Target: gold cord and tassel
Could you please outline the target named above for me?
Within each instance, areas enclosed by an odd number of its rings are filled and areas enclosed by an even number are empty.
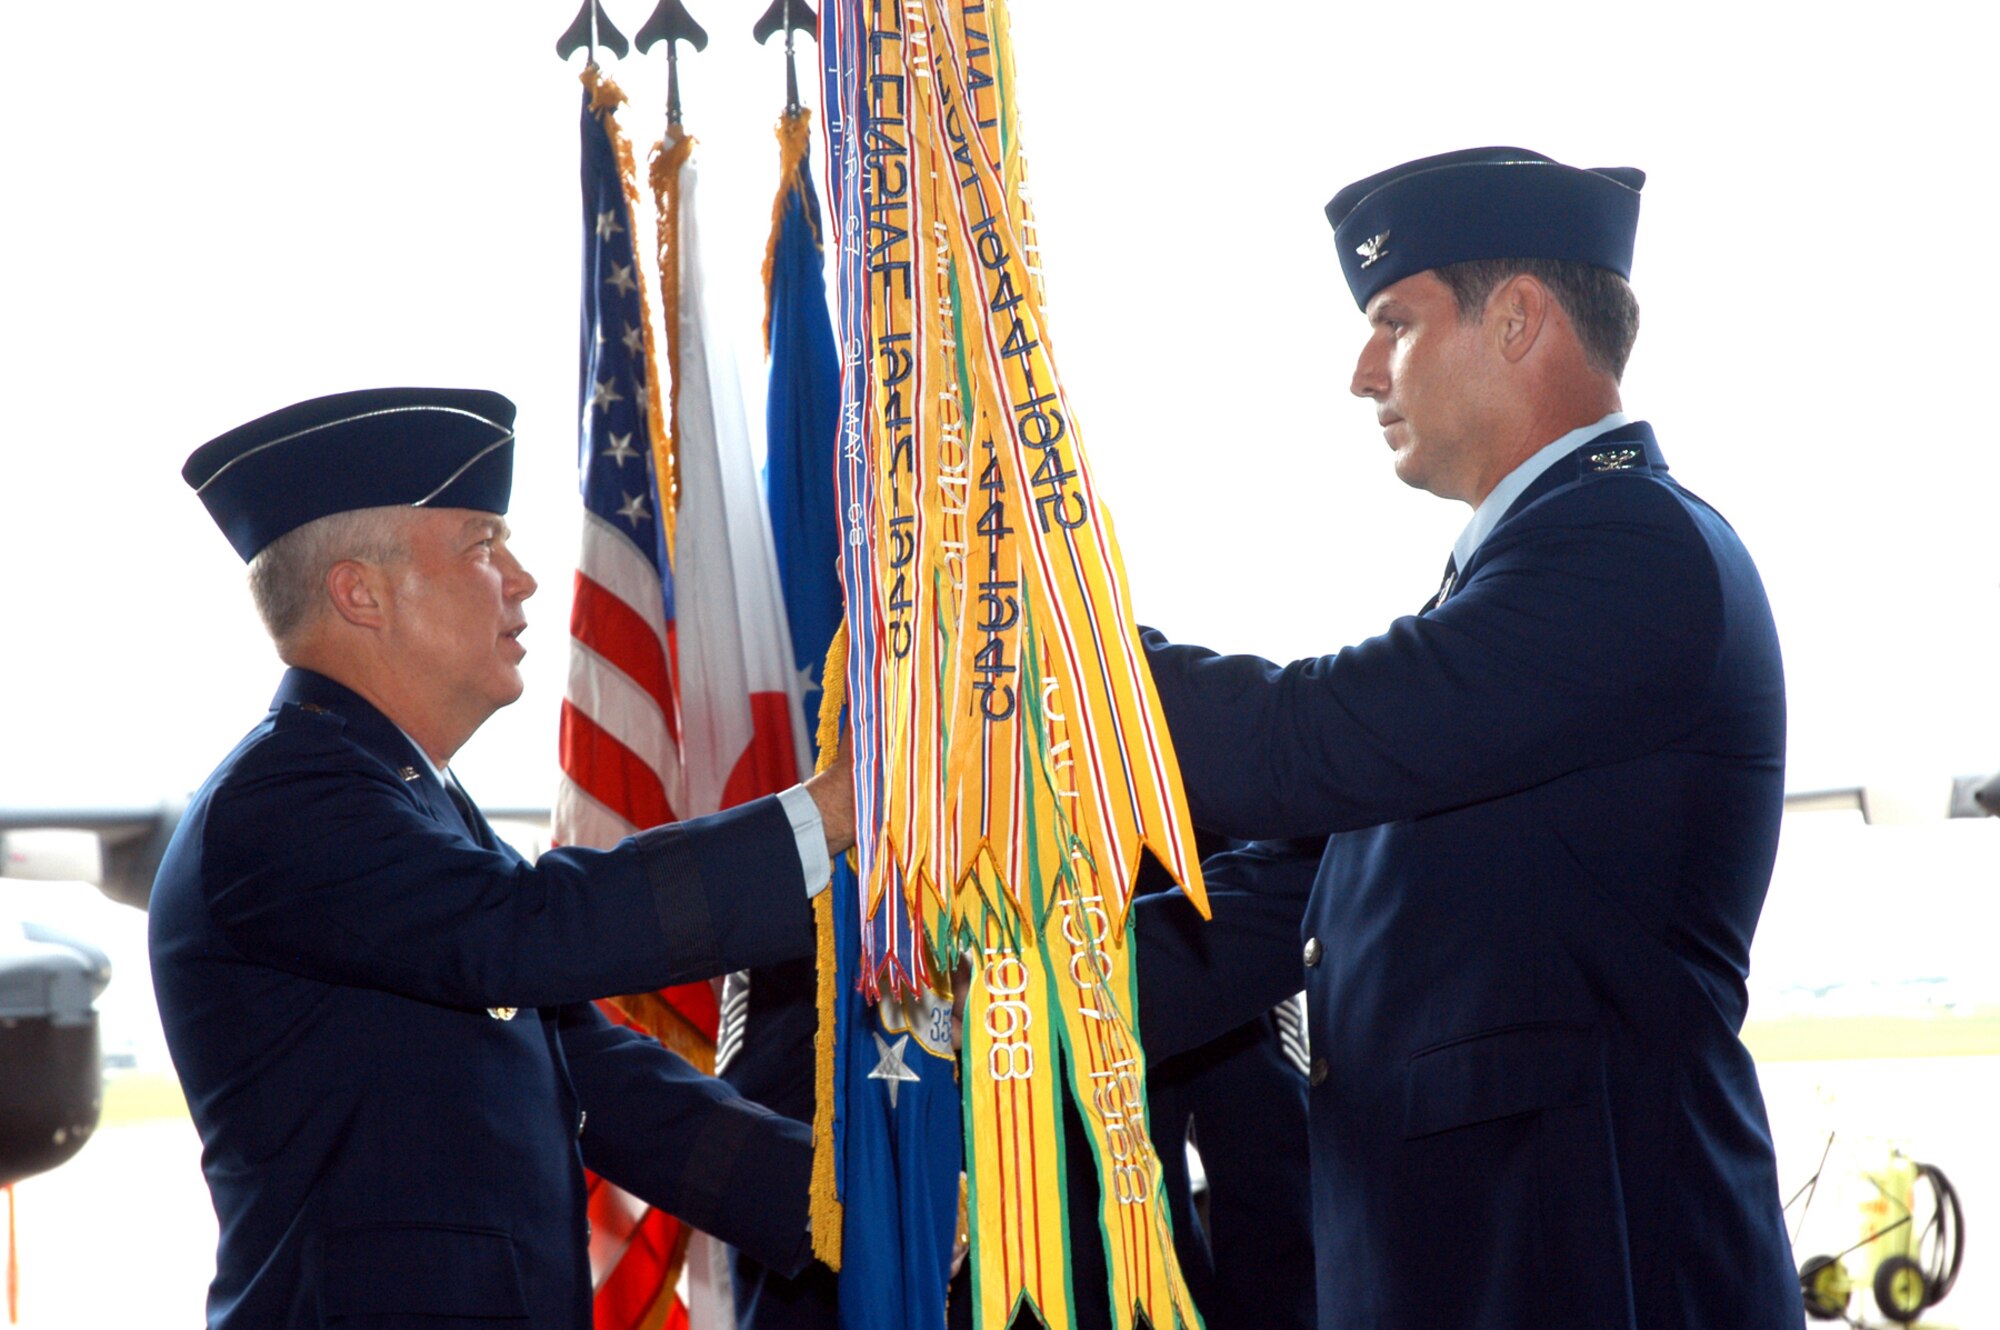
[[[835,1008],[837,995],[833,889],[830,885],[813,899],[817,954],[816,995],[818,1023],[815,1039],[815,1076],[814,1151],[811,1176],[809,1210],[814,1255],[832,1270],[840,1270],[842,1250],[843,1207],[838,1195],[834,1132],[835,1100]],[[822,695],[818,721],[816,770],[824,770],[840,756],[841,714],[845,703],[848,636],[844,621],[829,646],[822,670]]]

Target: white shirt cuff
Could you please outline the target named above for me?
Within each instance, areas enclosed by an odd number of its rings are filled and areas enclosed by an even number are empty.
[[[801,784],[788,788],[777,795],[793,830],[809,900],[829,884],[831,873],[831,863],[827,852],[823,823],[812,797]]]

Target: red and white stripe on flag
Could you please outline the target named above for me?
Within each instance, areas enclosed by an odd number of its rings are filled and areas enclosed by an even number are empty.
[[[554,815],[555,839],[560,843],[607,847],[635,831],[676,820],[685,806],[676,695],[672,670],[674,631],[665,617],[666,590],[659,567],[597,513],[586,511],[571,617],[572,649],[562,714],[560,747],[562,772]]]

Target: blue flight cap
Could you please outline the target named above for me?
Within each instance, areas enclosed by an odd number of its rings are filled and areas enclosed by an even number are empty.
[[[1604,268],[1629,279],[1644,171],[1627,167],[1580,169],[1558,163],[1539,153],[1510,146],[1459,150],[1406,163],[1347,185],[1326,206],[1346,279],[1360,309],[1380,290],[1416,273],[1470,260],[1538,258],[1569,261]]]
[[[315,519],[347,511],[390,506],[461,508],[505,514],[511,490],[515,405],[500,393],[471,389],[383,388],[328,395],[291,405],[233,429],[203,445],[190,456],[181,473],[245,562],[279,537]]]

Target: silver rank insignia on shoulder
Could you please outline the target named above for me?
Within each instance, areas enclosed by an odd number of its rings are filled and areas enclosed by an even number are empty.
[[[511,1021],[518,1014],[518,1007],[489,1007],[485,1009],[491,1018],[500,1021]]]
[[[1392,231],[1386,230],[1357,245],[1355,252],[1362,257],[1360,268],[1365,270],[1385,256]]]
[[[1598,472],[1620,471],[1634,468],[1644,458],[1644,449],[1637,447],[1619,447],[1589,454],[1587,460],[1592,470]]]
[[[412,766],[407,764],[400,767],[399,774],[402,780],[407,783],[416,781],[420,779],[420,773]]]

